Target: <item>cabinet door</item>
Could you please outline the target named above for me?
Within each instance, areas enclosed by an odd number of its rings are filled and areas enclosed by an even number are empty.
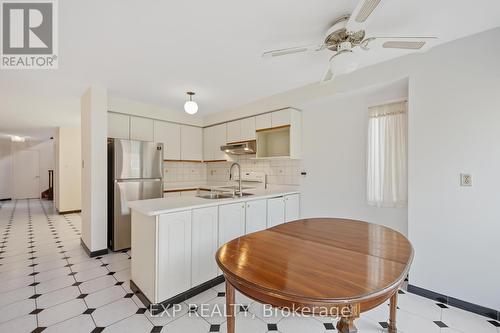
[[[218,244],[217,240],[218,234],[218,210],[217,206],[199,209],[193,209],[192,214],[192,263],[191,261],[192,286],[197,286],[214,278],[217,276],[217,264],[215,260],[215,254],[218,248]]]
[[[160,121],[154,121],[154,141],[163,143],[164,147],[164,159],[173,160],[180,160],[180,125],[172,123]]]
[[[267,212],[267,224],[268,228],[284,223],[284,213],[285,215],[284,198],[282,197],[276,197],[278,198],[274,198],[268,199],[267,204],[268,205]]]
[[[271,113],[272,123],[272,127],[276,127],[280,126],[289,125],[291,124],[291,111],[290,109],[286,109],[284,110],[276,111]]]
[[[285,196],[285,222],[288,222],[300,219],[300,195],[298,194],[292,194],[294,195],[289,195]]]
[[[152,119],[137,117],[130,117],[130,140],[150,141],[150,142],[154,141],[154,122]]]
[[[258,200],[250,201],[246,203],[246,219],[245,223],[246,227],[245,233],[247,234],[258,231],[267,229],[267,199],[262,200]]]
[[[158,223],[158,252],[157,291],[157,299],[161,301],[172,297],[191,288],[191,211],[182,212],[160,215]]]
[[[237,142],[241,141],[241,123],[238,119],[238,121],[234,121],[230,122],[227,123],[227,142],[230,143]]]
[[[108,120],[108,137],[113,138],[124,139],[128,140],[130,137],[129,129],[130,131],[130,117],[125,115],[108,112],[107,116]]]
[[[203,139],[202,128],[192,126],[182,125],[181,128],[181,160],[190,160],[201,161],[203,158],[203,147],[202,143]]]
[[[266,113],[268,114],[264,114],[256,116],[256,130],[263,129],[267,129],[272,127],[271,113]]]
[[[245,203],[236,203],[232,204],[224,205],[219,206],[219,247],[226,243],[245,234]]]
[[[213,150],[213,159],[216,160],[227,160],[227,156],[226,156],[225,152],[221,151],[220,148],[221,146],[226,145],[227,139],[227,126],[224,122],[224,124],[217,125],[212,127],[213,129],[213,143],[211,146]]]
[[[215,150],[214,149],[215,142],[214,144],[214,127],[208,127],[203,129],[203,160],[206,161],[214,160],[215,159],[214,154]]]
[[[246,118],[241,120],[241,141],[255,140],[256,138],[256,131],[255,133],[256,126],[256,122],[255,117],[249,117],[251,118]]]

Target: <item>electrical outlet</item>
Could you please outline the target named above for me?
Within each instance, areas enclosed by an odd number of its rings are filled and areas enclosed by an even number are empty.
[[[463,186],[472,186],[472,175],[470,174],[466,174],[462,173],[461,175],[460,173],[460,185]]]

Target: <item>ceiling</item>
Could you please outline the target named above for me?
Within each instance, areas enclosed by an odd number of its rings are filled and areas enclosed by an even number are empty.
[[[322,41],[325,32],[336,17],[352,11],[356,5],[356,0],[312,0],[306,1],[274,0],[240,1],[224,0],[202,1],[65,0],[59,2],[59,70],[0,71],[0,132],[4,133],[37,127],[49,128],[63,124],[79,124],[79,107],[75,103],[86,87],[93,83],[104,85],[113,96],[128,98],[171,109],[182,111],[186,91],[194,90],[202,115],[235,108],[259,99],[318,81],[324,72],[331,53],[327,51],[310,54],[298,54],[270,59],[260,58],[263,51]],[[382,0],[382,4],[374,13],[368,28],[368,35],[389,36],[433,35],[439,37],[435,45],[499,26],[500,2],[496,0],[459,1],[455,0]],[[407,54],[403,51],[378,49],[360,54],[361,67]]]

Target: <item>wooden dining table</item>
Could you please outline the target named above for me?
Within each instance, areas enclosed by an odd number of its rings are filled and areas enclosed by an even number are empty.
[[[309,218],[282,224],[269,229],[242,236],[225,244],[217,251],[216,260],[226,279],[226,299],[227,333],[235,333],[235,290],[258,302],[286,310],[309,315],[325,315],[339,318],[336,329],[342,333],[350,333],[357,332],[355,321],[361,313],[377,307],[390,299],[388,330],[392,333],[397,332],[396,319],[398,290],[407,276],[413,257],[413,248],[409,241],[400,233],[384,226],[355,220],[332,218]]]

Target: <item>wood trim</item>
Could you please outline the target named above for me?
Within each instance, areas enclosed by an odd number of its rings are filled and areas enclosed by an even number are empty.
[[[75,210],[63,211],[59,211],[58,214],[61,215],[70,214],[77,213],[81,213],[81,209],[79,210]]]
[[[202,161],[205,163],[209,163],[224,162],[229,162],[226,160],[206,160]]]
[[[108,253],[108,249],[107,248],[105,249],[94,251],[89,251],[91,250],[87,247],[82,238],[81,239],[81,245],[90,258],[91,258],[107,254]]]
[[[256,132],[261,132],[266,131],[280,129],[289,128],[292,126],[290,125],[283,125],[281,126],[271,127],[269,128],[257,129]]]
[[[199,163],[203,163],[203,161],[201,160],[178,160],[168,159],[164,159],[164,162],[188,162]]]
[[[190,188],[174,189],[164,190],[164,193],[168,193],[183,192],[193,191],[200,190],[210,191],[211,189],[206,188],[202,187],[197,187],[195,188]]]
[[[240,144],[249,142],[253,142],[257,140],[255,139],[251,139],[253,140],[247,140],[232,142],[227,142],[226,145],[236,144]]]

